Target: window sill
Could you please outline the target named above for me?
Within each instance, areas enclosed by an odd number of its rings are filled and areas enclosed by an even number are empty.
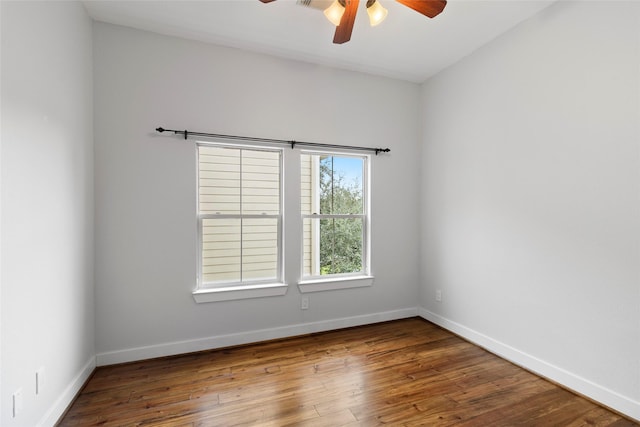
[[[283,283],[275,283],[271,284],[266,284],[218,288],[200,289],[193,291],[192,295],[196,303],[204,303],[225,301],[276,296],[280,296],[286,294],[288,286]]]
[[[327,279],[317,279],[303,280],[298,282],[298,286],[301,293],[305,293],[325,291],[372,286],[374,278],[373,276],[364,275],[360,276],[343,277]]]

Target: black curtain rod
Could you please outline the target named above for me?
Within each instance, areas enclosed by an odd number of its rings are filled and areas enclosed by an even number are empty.
[[[284,144],[291,145],[292,150],[297,145],[315,147],[367,151],[371,151],[376,153],[374,154],[391,152],[389,148],[376,148],[353,146],[347,146],[332,144],[319,143],[300,141],[291,141],[276,139],[251,137],[219,134],[196,132],[185,130],[175,130],[159,127],[155,130],[160,133],[167,132],[172,132],[177,135],[180,134],[184,135],[185,140],[190,136],[195,136],[214,137],[235,140],[255,142]]]

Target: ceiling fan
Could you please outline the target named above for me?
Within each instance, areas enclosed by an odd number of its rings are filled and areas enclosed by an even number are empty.
[[[325,10],[325,16],[336,25],[336,29],[333,40],[333,44],[342,44],[350,40],[357,11],[359,0],[334,0],[332,5]],[[447,0],[394,0],[399,3],[408,7],[430,18],[434,17],[441,13],[447,4]],[[367,9],[369,13],[372,25],[377,25],[386,15],[386,9],[382,8],[377,0],[367,0]],[[259,0],[263,3],[269,3],[276,0]],[[377,14],[377,18],[373,17]]]

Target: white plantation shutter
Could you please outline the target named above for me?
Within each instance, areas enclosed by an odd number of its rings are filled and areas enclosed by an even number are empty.
[[[281,260],[280,248],[281,224],[281,151],[198,145],[199,180],[199,200],[200,250],[200,286],[208,286],[264,282],[279,280]]]

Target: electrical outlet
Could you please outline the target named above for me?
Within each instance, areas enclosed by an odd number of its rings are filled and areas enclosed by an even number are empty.
[[[442,292],[439,288],[437,291],[436,289],[436,294],[435,298],[437,302],[441,302],[442,300]]]
[[[22,410],[22,389],[20,388],[14,392],[12,398],[13,396],[13,408],[12,415],[15,419]]]
[[[45,367],[41,367],[36,371],[35,375],[36,385],[35,389],[36,391],[36,395],[39,395],[43,393],[45,385]]]
[[[300,308],[303,310],[305,310],[309,308],[309,298],[307,297],[302,297],[301,299],[301,303]]]

